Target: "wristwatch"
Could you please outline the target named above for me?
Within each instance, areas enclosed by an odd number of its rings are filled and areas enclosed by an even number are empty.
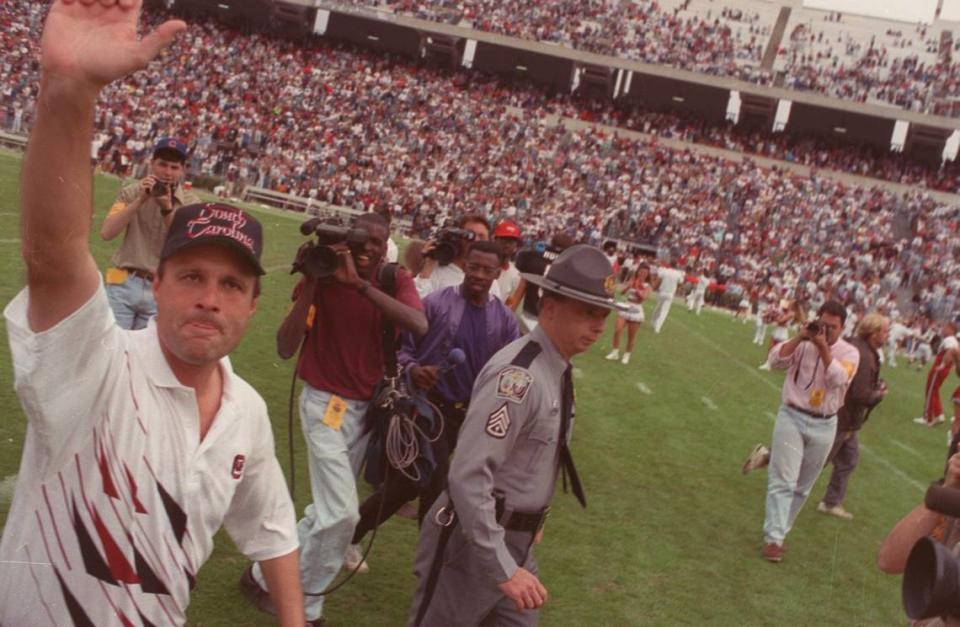
[[[362,295],[366,294],[371,285],[368,280],[363,280],[361,284],[357,287],[357,291]]]

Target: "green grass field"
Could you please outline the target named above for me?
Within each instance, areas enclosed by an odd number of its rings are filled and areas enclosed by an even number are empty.
[[[713,311],[694,317],[677,301],[660,336],[643,326],[630,366],[603,360],[610,337],[577,359],[578,418],[572,447],[588,494],[590,509],[581,510],[572,496],[558,493],[538,558],[543,580],[552,595],[542,614],[542,625],[903,625],[899,578],[880,574],[874,563],[879,544],[895,520],[919,502],[926,484],[941,474],[945,451],[944,430],[921,429],[909,421],[920,412],[923,374],[903,367],[883,370],[892,390],[863,430],[861,463],[853,477],[846,506],[857,517],[849,523],[815,512],[827,478],[822,476],[788,540],[788,553],[782,565],[772,565],[759,558],[766,476],[763,470],[743,478],[739,466],[754,442],[769,442],[782,375],[757,371],[764,352],[749,343],[754,329]],[[270,406],[281,463],[289,474],[286,412],[292,365],[274,355],[274,333],[284,313],[294,280],[285,270],[300,241],[297,217],[255,208],[267,232],[264,264],[269,270],[253,325],[233,359],[235,370],[257,388]],[[330,625],[403,625],[413,585],[411,568],[417,525],[399,518],[382,527],[370,557],[371,573],[357,578],[327,600],[326,612]],[[236,583],[246,562],[222,533],[214,554],[201,571],[189,614],[191,625],[273,625],[271,617],[256,612],[239,594]],[[0,279],[0,300],[5,305],[23,285],[17,225],[19,156],[0,152],[0,258],[6,271]],[[0,354],[0,481],[17,473],[25,422],[13,393],[9,350]],[[115,178],[96,179],[96,227],[119,188]],[[296,505],[299,511],[308,503],[305,459],[298,428]],[[90,242],[102,268],[118,242],[104,243],[96,236]],[[0,521],[7,517],[8,493],[0,501]]]

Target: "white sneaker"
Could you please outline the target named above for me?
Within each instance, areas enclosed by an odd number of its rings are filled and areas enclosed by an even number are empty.
[[[933,419],[933,420],[930,424],[930,426],[936,426],[945,422],[945,416],[942,414]]]
[[[854,516],[852,513],[846,511],[841,504],[832,507],[828,506],[823,502],[820,502],[816,508],[818,512],[834,516],[846,520],[852,520]]]
[[[369,572],[369,567],[363,557],[363,551],[361,545],[357,544],[351,544],[348,548],[344,556],[343,565],[343,569],[350,571],[356,570],[357,574],[365,574]]]
[[[769,371],[771,368],[769,362],[765,362],[758,366],[758,370],[762,370]]]
[[[630,359],[630,353],[624,353],[621,362],[623,365],[627,365],[629,363]]]
[[[742,466],[741,472],[745,475],[754,470],[765,467],[769,465],[770,455],[769,449],[762,444],[756,444]]]
[[[613,361],[616,361],[620,357],[618,349],[613,349],[611,352],[606,355],[605,359]]]

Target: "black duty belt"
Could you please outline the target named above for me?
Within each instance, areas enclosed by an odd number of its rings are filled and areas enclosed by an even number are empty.
[[[497,520],[504,529],[515,531],[534,533],[538,532],[545,522],[550,512],[549,506],[538,512],[531,512],[509,511],[505,509],[505,499],[501,496],[495,495],[496,511],[496,516]]]
[[[154,280],[154,274],[148,271],[136,268],[131,268],[127,267],[122,269],[125,270],[130,274],[138,277],[146,281],[151,282]]]
[[[830,414],[816,413],[806,409],[797,406],[793,404],[788,404],[787,406],[792,409],[810,417],[817,419],[828,419],[834,416],[836,414]]]

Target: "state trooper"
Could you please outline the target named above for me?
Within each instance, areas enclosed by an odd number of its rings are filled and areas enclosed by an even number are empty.
[[[563,472],[579,502],[586,508],[586,499],[568,447],[574,410],[570,358],[587,350],[602,335],[608,311],[618,307],[613,297],[615,281],[611,264],[598,248],[580,244],[563,251],[543,276],[524,274],[524,280],[543,288],[537,327],[529,334],[508,344],[491,358],[477,377],[449,473],[447,488],[424,519],[413,569],[418,580],[408,624],[427,627],[514,625],[537,625],[538,611],[549,595],[538,577],[531,547],[539,542],[558,474]]]

